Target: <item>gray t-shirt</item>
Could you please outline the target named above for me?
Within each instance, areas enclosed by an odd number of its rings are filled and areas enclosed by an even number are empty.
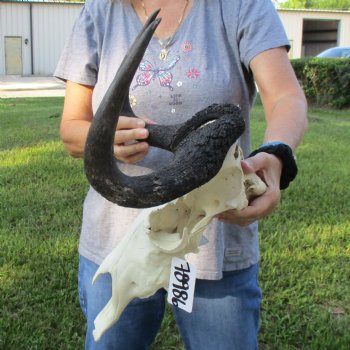
[[[176,33],[165,61],[159,58],[161,47],[156,38],[152,39],[132,83],[130,90],[130,101],[136,115],[146,116],[161,124],[171,124],[184,121],[200,110],[213,103],[231,103],[240,105],[247,127],[239,142],[245,154],[250,152],[249,114],[255,95],[255,85],[248,65],[252,58],[266,49],[289,45],[282,25],[271,0],[193,0],[193,6]],[[142,27],[142,23],[128,2],[101,0],[88,0],[79,15],[54,75],[63,79],[94,86],[93,100],[94,113],[128,49]],[[198,255],[190,254],[187,259],[197,265],[199,279],[220,279],[223,271],[246,268],[257,262],[259,258],[257,223],[245,228],[234,225],[224,224],[214,219],[204,234],[203,244]],[[90,188],[84,203],[83,219],[79,250],[80,254],[99,264],[122,238],[130,224],[141,210],[120,207],[107,201]],[[136,165],[123,165],[122,170],[131,175],[138,175],[159,168],[170,159],[171,153],[153,147],[147,157]]]

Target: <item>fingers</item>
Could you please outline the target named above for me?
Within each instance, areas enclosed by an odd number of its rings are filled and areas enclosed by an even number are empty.
[[[267,189],[265,193],[259,197],[255,198],[247,207],[241,210],[229,210],[223,213],[220,213],[217,217],[218,219],[227,223],[236,224],[242,226],[246,226],[271,214],[275,210],[279,203],[281,198],[280,186],[279,185],[282,166],[280,161],[276,156],[261,152],[253,157],[246,159],[241,162],[242,169],[245,174],[256,173],[267,184]]]
[[[250,174],[256,172],[254,169],[253,165],[249,159],[246,159],[241,161],[241,166],[244,173],[245,174]]]
[[[119,145],[126,144],[133,142],[137,140],[142,140],[147,138],[149,134],[147,129],[143,128],[136,128],[138,129],[133,129],[117,130],[115,134],[115,144]]]
[[[145,139],[149,136],[149,132],[145,127],[146,124],[144,120],[137,118],[125,117],[121,116],[119,119],[115,135],[114,150],[115,157],[120,160],[126,163],[134,163],[139,161],[143,159],[146,155],[148,151],[149,147],[148,142],[142,142],[136,141]]]
[[[145,122],[145,121],[139,118],[135,118],[131,117],[120,116],[118,121],[117,130],[128,129],[144,128],[146,123]]]
[[[228,224],[234,224],[239,225],[243,227],[247,226],[251,224],[257,220],[254,215],[245,216],[241,216],[240,214],[244,209],[240,211],[236,209],[233,209],[219,214],[218,216],[217,214],[217,219]]]
[[[279,189],[272,189],[268,188],[266,192],[261,196],[255,199],[245,208],[241,210],[234,209],[221,213],[217,217],[218,219],[224,222],[232,224],[236,224],[242,226],[246,226],[269,215],[274,212],[280,201],[280,193]]]
[[[137,143],[126,145],[114,145],[114,153],[117,159],[129,164],[134,163],[135,163],[141,160],[147,155],[149,148],[149,147],[148,143],[144,142],[137,142]]]
[[[257,173],[260,177],[267,175],[271,183],[267,183],[267,185],[275,185],[275,184],[279,186],[280,177],[282,169],[282,163],[280,159],[274,155],[263,152],[261,152],[252,157],[246,159],[241,161],[242,170],[246,174],[253,173],[253,172]],[[266,178],[262,178],[265,182]]]

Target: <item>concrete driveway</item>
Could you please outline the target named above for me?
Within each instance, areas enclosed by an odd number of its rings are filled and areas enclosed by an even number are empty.
[[[54,77],[31,76],[21,77],[23,76],[5,75],[0,75],[0,98],[32,97],[65,96],[65,83],[58,79]]]

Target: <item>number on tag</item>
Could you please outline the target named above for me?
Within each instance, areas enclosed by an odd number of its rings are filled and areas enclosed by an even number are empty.
[[[190,313],[192,312],[193,300],[195,283],[196,277],[196,273],[195,266],[191,265],[184,260],[174,257],[173,257],[172,261],[170,278],[168,292],[168,302],[176,307],[178,307]]]

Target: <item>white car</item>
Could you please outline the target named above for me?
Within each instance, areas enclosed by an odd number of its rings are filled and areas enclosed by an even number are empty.
[[[335,47],[326,50],[318,54],[316,57],[325,58],[350,58],[350,47]]]

